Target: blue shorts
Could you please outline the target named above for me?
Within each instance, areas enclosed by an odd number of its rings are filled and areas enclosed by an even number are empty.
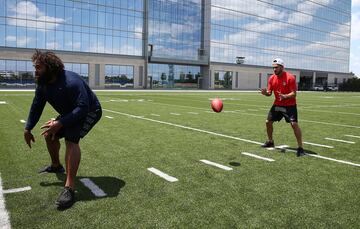
[[[56,136],[60,138],[64,137],[66,141],[69,141],[75,143],[79,143],[80,139],[86,136],[86,135],[92,128],[100,119],[102,115],[102,111],[101,108],[96,110],[95,110],[88,113],[85,118],[77,122],[73,126],[63,127],[57,132]],[[59,116],[55,119],[57,120],[61,118],[61,116]]]

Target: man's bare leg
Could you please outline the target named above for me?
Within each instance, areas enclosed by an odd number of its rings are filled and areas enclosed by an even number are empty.
[[[273,121],[266,120],[266,127],[268,138],[269,141],[273,141]]]
[[[302,140],[302,135],[301,130],[297,122],[292,122],[291,125],[293,129],[298,145],[299,148],[302,148],[303,147]]]
[[[59,138],[55,137],[53,140],[52,137],[49,135],[45,137],[47,148],[51,158],[52,163],[51,166],[55,168],[60,166],[59,153],[60,147],[60,143]]]
[[[79,144],[68,141],[65,141],[66,145],[66,152],[65,156],[66,168],[67,179],[66,180],[65,187],[69,187],[74,190],[75,186],[75,180],[79,165],[81,157],[81,153]]]

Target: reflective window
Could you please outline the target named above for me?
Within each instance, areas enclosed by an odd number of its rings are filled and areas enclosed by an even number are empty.
[[[121,0],[121,5],[119,2],[107,1],[72,1],[68,0],[60,1],[34,1],[19,0],[17,1],[11,0],[0,0],[0,46],[72,51],[88,52],[142,56],[143,54],[142,42],[143,38],[143,0]]]
[[[243,64],[265,66],[269,66],[275,57],[281,57],[286,63],[286,67],[290,68],[340,72],[349,72],[351,1],[329,1],[325,0],[313,1],[305,1],[299,0],[291,1],[269,0],[260,1],[246,0],[239,1],[227,0],[212,0],[211,5],[211,61],[217,62],[236,63],[236,56],[245,57]]]
[[[148,24],[149,36],[149,42],[153,47],[152,56],[156,57],[176,59],[195,60],[199,60],[199,50],[201,47],[201,0],[185,0],[181,1],[167,0],[149,0],[149,20]]]
[[[105,88],[133,88],[134,86],[134,68],[133,66],[123,65],[105,65]]]
[[[0,87],[10,87],[33,88],[35,87],[35,83],[34,79],[35,75],[35,71],[33,67],[33,63],[31,61],[9,60],[4,60],[0,59]],[[78,74],[88,83],[88,64],[74,63],[64,63],[65,69],[74,72]]]
[[[199,88],[199,81],[201,76],[200,71],[200,67],[196,66],[189,66],[166,64],[149,64],[148,77],[149,88],[190,88],[195,89]]]
[[[232,72],[230,71],[215,71],[214,88],[217,89],[232,89]]]
[[[65,70],[72,71],[80,75],[84,81],[88,83],[89,81],[89,66],[88,64],[80,63],[64,63]]]
[[[34,78],[34,70],[31,61],[8,60],[6,60],[0,59],[0,87],[8,87],[15,88],[13,87],[19,88],[17,87],[26,88],[31,88],[35,87]]]

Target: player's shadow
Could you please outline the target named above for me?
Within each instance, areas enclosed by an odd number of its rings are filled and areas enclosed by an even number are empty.
[[[76,201],[90,201],[105,198],[115,197],[119,195],[121,190],[125,185],[125,181],[114,177],[109,177],[105,176],[99,177],[84,177],[78,176],[75,181],[76,189]],[[106,196],[98,197],[93,194],[90,189],[85,186],[79,179],[86,178],[91,180],[95,184],[102,190],[106,193]],[[40,182],[40,186],[64,186],[66,178],[66,174],[56,174],[59,181],[57,182]]]
[[[304,152],[307,154],[312,154],[317,155],[317,153],[313,151],[305,149],[304,148]],[[297,149],[298,148],[294,148],[288,147],[290,148],[285,148],[285,151],[287,149],[296,151]]]

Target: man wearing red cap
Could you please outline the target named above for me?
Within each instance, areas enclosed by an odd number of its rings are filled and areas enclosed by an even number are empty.
[[[273,91],[275,96],[275,100],[273,105],[270,110],[266,121],[266,125],[268,140],[261,146],[266,148],[270,147],[274,147],[273,134],[273,121],[280,121],[284,117],[287,123],[290,123],[293,130],[298,143],[297,154],[298,157],[305,155],[304,151],[302,147],[302,137],[301,130],[298,124],[297,114],[296,95],[297,88],[296,83],[295,77],[291,74],[284,71],[284,64],[283,59],[277,58],[273,60],[272,66],[274,73],[268,80],[268,85],[267,89],[261,89],[261,93],[266,96],[271,96]]]

